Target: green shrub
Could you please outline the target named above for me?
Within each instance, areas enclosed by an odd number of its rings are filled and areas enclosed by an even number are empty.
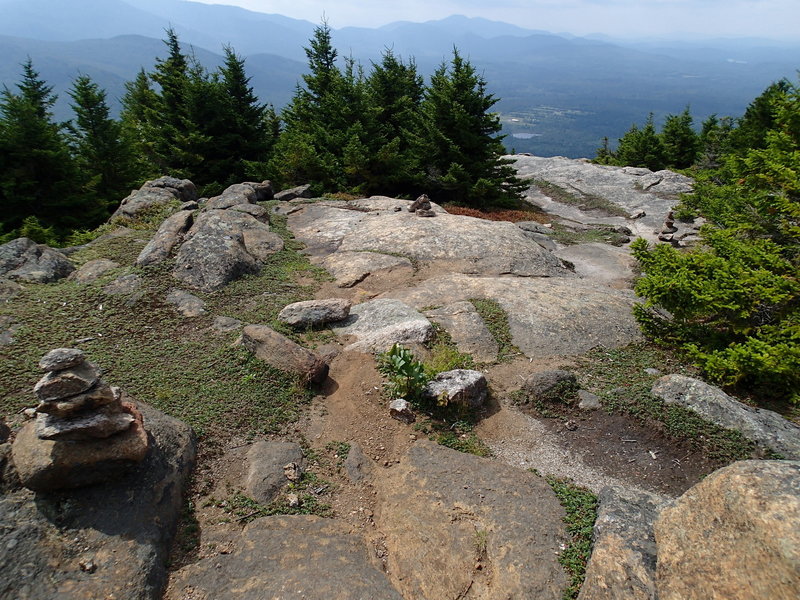
[[[409,349],[395,343],[390,350],[379,355],[377,361],[378,371],[388,379],[387,392],[393,398],[403,398],[411,402],[419,402],[422,398],[422,392],[429,379],[423,364],[417,360]]]

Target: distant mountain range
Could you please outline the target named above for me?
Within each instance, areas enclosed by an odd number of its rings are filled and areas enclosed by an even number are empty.
[[[367,66],[387,48],[405,57],[414,57],[422,74],[428,75],[457,46],[486,77],[491,91],[502,100],[495,106],[503,119],[509,148],[543,155],[592,156],[603,135],[619,138],[633,121],[641,123],[652,110],[657,120],[688,105],[699,120],[712,113],[737,115],[771,82],[782,77],[794,78],[800,63],[800,42],[793,45],[762,40],[622,41],[598,36],[586,38],[529,30],[514,25],[481,19],[456,16],[424,23],[398,22],[374,29],[349,27],[334,31],[334,42],[341,55],[350,55]],[[164,55],[163,32],[171,25],[204,65],[212,69],[220,63],[222,45],[229,44],[247,58],[247,68],[258,96],[280,108],[289,100],[306,66],[304,49],[316,24],[279,15],[258,13],[235,7],[174,0],[0,0],[0,83],[11,86],[19,79],[20,63],[30,56],[36,67],[60,95],[58,118],[69,118],[66,90],[77,73],[88,73],[106,89],[115,101],[123,94],[125,81],[132,79],[140,68],[150,69],[156,57]]]

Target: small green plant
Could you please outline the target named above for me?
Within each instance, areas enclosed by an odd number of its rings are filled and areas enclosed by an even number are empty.
[[[431,358],[425,362],[425,369],[431,378],[439,373],[457,369],[475,369],[475,363],[473,358],[468,354],[460,352],[453,341],[449,333],[438,324],[434,324],[434,330],[435,334],[433,341],[430,345],[431,353]]]
[[[593,542],[593,529],[597,516],[598,498],[590,491],[574,484],[571,480],[548,476],[544,478],[554,491],[566,513],[563,520],[570,539],[566,547],[559,555],[559,562],[566,571],[569,578],[569,586],[563,591],[562,600],[575,600],[584,581],[586,566],[591,555]]]
[[[420,402],[422,398],[422,392],[429,379],[423,364],[417,360],[409,349],[395,343],[389,351],[379,354],[377,361],[378,371],[388,379],[387,392],[392,398],[403,398],[411,402]]]
[[[351,447],[350,443],[339,441],[328,442],[325,446],[326,450],[333,453],[336,460],[337,467],[341,467],[343,465],[349,454]]]
[[[476,529],[474,538],[473,543],[476,554],[477,559],[481,559],[485,556],[487,552],[488,542],[488,532],[484,529]]]

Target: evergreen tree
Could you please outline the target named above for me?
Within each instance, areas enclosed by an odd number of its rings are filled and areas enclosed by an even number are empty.
[[[685,169],[691,167],[696,161],[699,149],[699,138],[693,127],[693,120],[688,107],[679,115],[667,115],[661,134],[661,139],[664,149],[664,157],[667,166],[671,168]]]
[[[105,207],[80,194],[82,183],[81,173],[72,157],[60,126],[53,122],[51,110],[56,98],[51,89],[39,76],[29,58],[23,65],[22,79],[17,85],[18,93],[13,93],[6,87],[0,95],[0,205],[3,209],[3,223],[6,231],[18,228],[27,216],[35,216],[45,227],[54,226],[58,235],[65,234],[74,227],[98,224],[105,217]]]
[[[152,87],[151,80],[145,70],[141,69],[134,80],[125,84],[126,92],[121,100],[122,107],[121,118],[122,135],[133,151],[136,172],[140,179],[157,178],[161,173],[155,161],[156,151],[155,147],[159,132],[154,123],[154,115],[158,112],[159,97]]]
[[[651,112],[644,126],[641,130],[635,123],[626,134],[619,141],[616,157],[616,163],[622,166],[645,167],[654,171],[660,170],[666,167],[664,145],[655,130],[652,113]]]
[[[763,149],[766,145],[766,138],[767,132],[774,128],[777,117],[777,107],[784,98],[792,86],[788,80],[783,79],[772,84],[748,106],[743,116],[737,121],[736,126],[731,133],[729,140],[729,150],[742,154],[752,149]]]
[[[502,128],[497,114],[488,112],[497,101],[487,90],[485,80],[475,72],[475,68],[454,49],[450,64],[443,63],[433,74],[422,105],[427,134],[425,160],[426,176],[425,185],[437,201],[454,201],[480,208],[517,199],[526,186],[517,178],[510,161],[502,158],[505,152],[499,132]]]
[[[105,92],[86,75],[81,75],[74,82],[69,94],[73,100],[72,107],[76,118],[69,124],[70,140],[79,167],[88,180],[83,194],[96,196],[101,204],[105,204],[109,208],[115,207],[137,182],[135,168],[131,149],[122,136],[122,128],[120,123],[110,118]]]
[[[712,114],[703,122],[699,138],[699,145],[700,149],[698,161],[698,166],[702,169],[715,169],[719,167],[721,158],[727,152],[729,137],[733,126],[731,117],[726,117],[718,118],[716,114]]]
[[[616,157],[614,152],[609,148],[609,140],[607,136],[604,136],[601,145],[597,150],[595,159],[591,161],[597,164],[608,165],[616,164]]]

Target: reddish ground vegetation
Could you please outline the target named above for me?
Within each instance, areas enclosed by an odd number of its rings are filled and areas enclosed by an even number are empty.
[[[511,222],[534,221],[541,223],[548,223],[552,220],[547,214],[536,211],[504,209],[498,208],[485,211],[466,207],[448,204],[443,207],[449,214],[467,216],[494,221],[507,221]]]

